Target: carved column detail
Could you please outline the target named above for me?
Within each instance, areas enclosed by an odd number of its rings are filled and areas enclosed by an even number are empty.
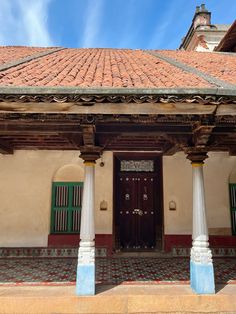
[[[209,242],[207,222],[206,215],[205,192],[204,186],[203,167],[204,161],[207,157],[207,152],[196,152],[194,153],[189,153],[188,157],[186,157],[192,161],[193,185],[193,223],[191,256],[190,267],[190,280],[192,289],[199,294],[204,294],[215,293],[214,273],[212,259],[212,255],[211,251],[209,247]]]

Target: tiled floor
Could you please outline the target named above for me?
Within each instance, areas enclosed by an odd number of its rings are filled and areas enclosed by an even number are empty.
[[[96,279],[97,283],[110,284],[135,284],[146,283],[150,284],[155,283],[187,283],[189,280],[189,258],[135,258],[96,258]],[[77,259],[73,258],[33,258],[35,259],[26,258],[24,259],[0,259],[0,285],[21,285],[30,284],[67,285],[75,283]],[[226,283],[228,282],[236,283],[236,258],[218,258],[214,260],[216,283]]]

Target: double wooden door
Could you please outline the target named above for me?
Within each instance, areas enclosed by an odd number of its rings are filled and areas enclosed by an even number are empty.
[[[120,248],[123,249],[135,250],[146,249],[151,249],[155,247],[155,228],[156,224],[155,221],[156,209],[155,200],[156,178],[154,174],[148,173],[126,174],[118,174],[118,184],[117,205],[119,225],[119,234]]]

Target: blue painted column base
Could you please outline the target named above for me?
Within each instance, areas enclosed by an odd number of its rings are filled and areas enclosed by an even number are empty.
[[[196,263],[190,261],[190,280],[191,288],[198,294],[215,294],[215,289],[214,272],[213,265],[212,263],[208,264],[204,264]]]
[[[78,265],[77,269],[76,288],[76,294],[79,296],[86,296],[95,295],[95,265],[93,264],[81,264],[83,265]]]

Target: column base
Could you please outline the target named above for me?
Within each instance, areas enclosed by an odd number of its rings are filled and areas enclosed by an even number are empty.
[[[190,261],[190,280],[191,288],[198,294],[215,294],[215,290],[214,273],[213,265],[212,263],[208,264],[205,264],[195,263],[192,261]]]
[[[95,265],[93,264],[87,264],[82,265],[78,265],[77,269],[76,288],[76,294],[79,296],[86,296],[95,295]]]

